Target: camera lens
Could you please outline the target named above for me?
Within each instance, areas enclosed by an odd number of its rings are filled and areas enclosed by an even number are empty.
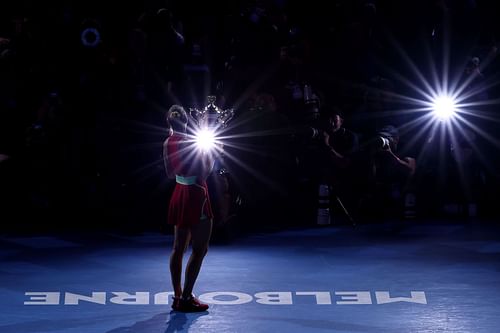
[[[314,139],[318,137],[320,133],[318,129],[311,127],[310,128],[312,132],[311,137],[313,139]]]
[[[390,140],[387,138],[380,136],[379,139],[381,149],[386,150],[390,148]]]

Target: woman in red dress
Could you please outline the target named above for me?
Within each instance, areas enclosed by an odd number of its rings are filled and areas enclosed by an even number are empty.
[[[168,214],[168,223],[174,225],[174,241],[173,250],[170,257],[170,270],[172,283],[174,290],[174,297],[172,305],[173,310],[185,312],[196,312],[205,311],[209,308],[192,295],[192,291],[204,258],[207,252],[209,240],[211,235],[213,214],[211,207],[206,180],[213,168],[214,160],[210,153],[197,149],[192,139],[186,133],[188,121],[187,113],[181,106],[173,105],[167,113],[167,121],[171,134],[165,141],[163,147],[163,154],[166,171],[169,178],[176,179],[176,185],[170,200]],[[192,252],[186,267],[184,286],[181,285],[182,265],[183,254],[191,240]]]

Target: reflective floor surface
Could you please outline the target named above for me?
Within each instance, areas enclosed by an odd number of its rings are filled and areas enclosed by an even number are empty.
[[[383,225],[347,226],[333,226],[255,234],[237,238],[228,244],[212,244],[195,288],[196,295],[211,305],[209,311],[196,314],[177,313],[170,310],[171,291],[168,267],[172,236],[152,233],[133,236],[114,234],[88,234],[49,236],[0,236],[0,333],[53,333],[91,332],[114,333],[221,332],[364,332],[368,333],[437,332],[500,332],[500,228],[494,224],[468,222],[459,224],[441,223],[414,223],[401,228]]]

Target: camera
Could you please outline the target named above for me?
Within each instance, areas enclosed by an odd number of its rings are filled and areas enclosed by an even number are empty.
[[[392,140],[386,137],[380,136],[379,136],[377,140],[379,145],[380,149],[385,150],[386,150],[390,149],[391,141]]]
[[[323,132],[322,130],[313,127],[309,127],[310,134],[310,138],[313,139],[315,139],[320,138]]]
[[[306,124],[297,126],[293,129],[292,136],[298,142],[302,143],[306,143],[319,142],[323,136],[324,130],[322,130],[320,126],[316,126],[313,124]]]
[[[377,133],[376,142],[378,149],[384,150],[388,150],[392,148],[394,150],[396,143],[397,145],[397,140],[399,136],[399,132],[397,128],[391,125],[386,125]]]

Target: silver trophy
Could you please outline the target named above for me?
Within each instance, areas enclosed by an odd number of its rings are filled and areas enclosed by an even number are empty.
[[[224,110],[215,105],[216,97],[210,94],[207,98],[208,104],[202,109],[190,108],[190,115],[197,124],[199,131],[209,130],[214,136],[214,140],[217,140],[217,135],[221,129],[225,129],[234,115],[234,109],[232,108]],[[224,144],[219,141],[218,152],[219,156],[216,162],[216,170],[219,175],[225,177],[228,172],[224,166],[224,159],[225,155],[224,150]]]
[[[190,108],[190,114],[200,128],[208,128],[214,130],[221,128],[225,128],[234,115],[234,109],[232,108],[224,110],[215,105],[216,96],[210,95],[207,98],[207,104],[204,108],[200,109],[194,108]]]

